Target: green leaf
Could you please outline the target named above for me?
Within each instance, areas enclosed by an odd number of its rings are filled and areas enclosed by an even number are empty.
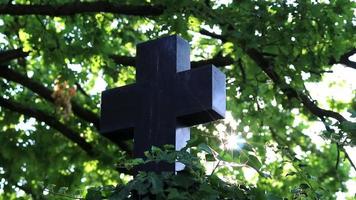
[[[58,193],[64,194],[65,193],[68,191],[68,187],[60,187],[58,191]]]
[[[224,151],[220,152],[220,153],[218,157],[219,159],[227,162],[234,162],[234,159],[232,155],[231,154]]]
[[[249,166],[257,170],[259,170],[262,166],[261,162],[259,160],[256,156],[249,154],[245,153],[241,153],[240,160],[241,163],[244,163]]]
[[[266,200],[283,200],[283,198],[275,195],[276,194],[268,193],[266,196]]]
[[[172,184],[175,186],[179,186],[184,188],[188,188],[194,184],[195,182],[195,180],[193,176],[189,175],[182,174],[178,174],[178,175],[172,177]]]
[[[206,160],[209,161],[216,161],[216,160],[213,154],[206,154],[205,157]]]
[[[303,189],[307,189],[311,187],[307,184],[305,183],[301,183],[303,184],[300,184],[300,188]]]
[[[344,121],[343,123],[342,121],[341,128],[342,130],[349,133],[353,135],[356,134],[356,122],[354,122]]]
[[[90,190],[89,188],[86,196],[85,199],[88,200],[99,200],[103,199],[100,191],[98,188],[90,188]]]
[[[150,190],[152,193],[153,194],[157,194],[162,192],[163,190],[163,183],[160,177],[155,173],[150,173],[148,176],[148,178],[150,181],[152,185],[152,186]]]
[[[182,200],[186,199],[184,197],[177,189],[173,188],[168,188],[167,190],[168,194],[167,199],[170,200]]]
[[[350,114],[351,112],[351,117],[356,118],[356,110],[349,110]]]
[[[202,183],[199,188],[199,192],[202,196],[202,199],[213,200],[213,199],[217,199],[218,197],[217,191],[215,190],[209,185],[205,183]]]
[[[56,186],[55,184],[50,184],[46,187],[49,191],[54,192],[54,190]]]
[[[285,175],[287,176],[292,176],[297,174],[297,172],[290,172]]]
[[[206,144],[204,143],[202,143],[198,145],[198,149],[201,151],[203,151],[209,154],[213,154],[213,150]]]

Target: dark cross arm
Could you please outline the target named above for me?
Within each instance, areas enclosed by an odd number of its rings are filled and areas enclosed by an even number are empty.
[[[176,74],[176,82],[175,87],[177,103],[176,104],[176,115],[179,122],[187,126],[191,126],[203,123],[205,123],[224,118],[224,114],[226,109],[225,97],[226,99],[225,84],[225,75],[213,65],[208,65],[203,67],[181,72]]]
[[[138,107],[141,105],[139,91],[140,87],[136,84],[135,84],[107,90],[102,93],[101,112],[101,133],[110,139],[115,142],[117,141],[131,139],[133,138],[133,130],[135,126],[136,116],[140,108]]]

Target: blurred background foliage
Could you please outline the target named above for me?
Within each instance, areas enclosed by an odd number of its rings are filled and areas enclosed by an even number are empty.
[[[67,193],[76,196],[85,196],[89,187],[124,185],[133,178],[120,168],[131,161],[132,141],[124,141],[117,146],[99,135],[100,93],[105,89],[135,83],[135,47],[138,43],[176,33],[190,42],[192,67],[198,67],[208,63],[216,64],[227,76],[227,119],[193,128],[191,144],[193,150],[205,167],[207,174],[212,173],[226,182],[241,186],[257,188],[265,194],[263,198],[273,199],[277,196],[290,199],[317,198],[324,199],[347,198],[352,199],[355,194],[355,159],[349,151],[355,151],[356,137],[356,122],[355,77],[356,63],[349,59],[356,51],[356,2],[346,0],[302,1],[266,1],[154,0],[124,0],[120,1],[74,0],[0,0],[0,199],[65,199]],[[336,79],[323,89],[319,84],[336,77],[336,70],[350,76],[344,81]],[[334,98],[327,88],[336,86],[341,89],[332,92],[342,92],[342,98]]]

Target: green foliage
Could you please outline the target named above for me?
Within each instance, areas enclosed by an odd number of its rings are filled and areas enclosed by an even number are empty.
[[[38,12],[42,9],[22,9],[20,13],[4,14],[9,5],[48,5],[52,8],[68,3],[79,9],[83,2],[97,2],[94,0],[1,0],[0,5],[0,199],[65,199],[84,196],[88,199],[113,198],[127,198],[127,194],[135,192],[149,198],[153,195],[162,199],[222,199],[336,199],[336,192],[347,192],[347,183],[354,183],[355,179],[351,172],[355,167],[350,162],[350,155],[345,150],[356,145],[355,122],[356,112],[355,87],[347,84],[338,76],[330,82],[328,76],[340,71],[351,75],[353,68],[343,66],[333,67],[332,63],[341,62],[345,55],[356,48],[355,15],[356,2],[347,0],[317,1],[232,1],[223,2],[204,0],[127,0],[123,1],[107,0],[113,4],[105,9],[124,4],[128,6],[128,11],[137,9],[136,5],[158,6],[161,11],[156,15],[135,16],[121,12],[88,12],[66,15],[49,16],[56,11],[41,15],[26,15],[21,12]],[[131,159],[132,141],[125,141],[119,147],[101,136],[96,123],[100,115],[100,92],[105,89],[135,83],[135,46],[141,42],[176,33],[191,42],[191,60],[198,61],[210,59],[227,75],[227,120],[212,123],[192,128],[192,135],[189,143],[190,153],[185,152],[163,151],[157,148],[146,154],[149,160]],[[150,160],[164,160],[173,162],[177,159],[186,164],[189,169],[177,175],[167,174],[141,173],[134,179],[120,169],[131,170],[137,165]],[[64,89],[67,94],[70,88],[76,87],[76,94],[69,100],[72,111],[69,116],[64,116],[58,103],[51,96],[57,85],[56,80],[69,85]],[[69,131],[92,147],[86,149],[65,134]],[[329,81],[330,92],[309,85]],[[333,90],[348,88],[351,92],[336,99]],[[8,52],[16,49],[28,52],[28,56],[16,55],[10,59]],[[308,107],[301,94],[311,98],[311,103],[318,107]],[[328,98],[318,99],[315,91],[325,94]],[[345,119],[335,119],[335,113],[344,115]],[[11,102],[18,106],[12,107],[3,102]],[[5,68],[16,73],[8,74]],[[145,7],[139,11],[150,12]],[[229,58],[225,64],[219,61]],[[347,198],[353,198],[352,190]],[[57,9],[66,12],[71,9]]]
[[[255,199],[256,194],[261,195],[259,199],[268,199],[266,195],[261,191],[255,190],[251,190],[245,186],[232,184],[222,181],[219,177],[214,174],[206,175],[205,170],[199,161],[199,158],[184,150],[180,151],[174,151],[170,148],[162,151],[160,148],[152,147],[151,151],[146,153],[147,159],[141,163],[162,162],[174,163],[176,161],[183,163],[185,165],[185,169],[175,174],[171,172],[153,173],[155,172],[139,172],[135,177],[135,178],[125,185],[119,185],[115,188],[110,189],[105,191],[99,188],[97,189],[90,189],[87,194],[85,199],[89,200],[106,198],[111,200],[134,199],[182,199],[180,200],[189,199]],[[101,195],[104,193],[108,193],[108,190],[112,194]],[[200,151],[204,151],[203,147]]]

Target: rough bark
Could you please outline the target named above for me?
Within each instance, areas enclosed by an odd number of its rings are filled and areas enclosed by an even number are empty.
[[[114,3],[103,1],[97,1],[95,2],[81,2],[52,5],[48,4],[43,5],[41,4],[26,5],[22,4],[0,4],[0,14],[19,15],[36,15],[59,16],[67,16],[84,13],[94,13],[101,12],[119,14],[125,15],[142,16],[155,16],[160,15],[164,12],[164,7],[160,6],[144,5],[122,5]]]

